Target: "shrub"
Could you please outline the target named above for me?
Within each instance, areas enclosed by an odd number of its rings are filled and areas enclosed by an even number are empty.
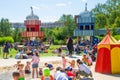
[[[2,44],[6,41],[10,43],[13,43],[14,41],[15,40],[11,37],[0,37],[0,43]]]
[[[54,40],[54,44],[56,45],[59,45],[59,40]]]
[[[66,41],[64,40],[60,40],[60,44],[65,45],[66,43]]]
[[[114,37],[115,39],[120,40],[120,35],[115,35]]]
[[[105,37],[103,36],[96,36],[100,41]]]

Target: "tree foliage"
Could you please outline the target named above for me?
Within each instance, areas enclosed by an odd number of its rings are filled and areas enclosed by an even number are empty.
[[[12,28],[8,19],[6,19],[2,18],[0,21],[0,36],[11,36],[12,34]]]
[[[120,1],[118,0],[107,0],[106,3],[102,4],[99,3],[96,7],[92,10],[95,15],[96,19],[96,22],[95,27],[98,28],[119,28],[120,26]]]
[[[59,27],[55,26],[57,27],[52,28],[48,28],[40,29],[44,31],[45,35],[45,39],[51,38],[56,42],[54,43],[59,43],[60,45],[60,42],[65,43],[66,36],[67,37],[73,36],[73,32],[75,28],[75,21],[73,16],[71,15],[62,15],[58,21],[59,22],[65,22],[65,24],[63,26]]]

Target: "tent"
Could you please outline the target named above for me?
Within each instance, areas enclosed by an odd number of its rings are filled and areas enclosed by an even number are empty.
[[[120,44],[115,38],[110,35],[110,31],[109,30],[106,36],[105,36],[103,40],[99,43],[97,47],[98,49],[97,59],[96,62],[95,71],[98,72],[108,74],[120,74]]]

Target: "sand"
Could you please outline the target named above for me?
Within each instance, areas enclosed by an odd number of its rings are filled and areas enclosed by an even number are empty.
[[[12,80],[12,72],[15,71],[14,64],[16,64],[17,60],[18,61],[20,60],[12,59],[0,59],[0,80]],[[92,69],[93,75],[94,80],[120,80],[120,75],[116,74],[117,75],[111,75],[96,73],[94,70],[95,64],[94,62],[93,66],[90,67],[91,71]],[[60,66],[61,66],[61,57],[43,57],[41,58],[40,59],[40,67],[43,67],[45,62],[48,62],[54,64],[55,67]],[[21,60],[21,61],[24,65],[26,62],[27,61],[31,61],[31,59],[27,59],[27,60]],[[32,79],[31,76],[29,77],[27,77],[26,80],[41,80],[39,79]],[[70,60],[73,59],[78,59],[76,58],[70,58]],[[77,56],[78,58],[82,58],[79,56],[79,57]],[[55,71],[51,72],[52,73]]]

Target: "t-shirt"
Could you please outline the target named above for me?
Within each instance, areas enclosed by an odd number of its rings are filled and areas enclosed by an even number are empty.
[[[53,67],[52,64],[47,64],[49,65],[46,67],[51,68]]]
[[[10,48],[9,44],[4,44],[5,48],[4,46],[4,52],[9,52],[9,46]]]
[[[39,63],[40,59],[38,58],[40,57],[34,56],[32,58],[33,62],[32,60],[33,64]]]
[[[88,67],[84,64],[80,64],[79,66],[79,70],[82,71],[86,72],[88,74],[92,73],[91,72]]]
[[[76,76],[75,75],[72,71],[67,71],[67,76],[72,77]]]
[[[67,73],[61,72],[60,72],[56,78],[56,80],[68,80],[68,78],[66,74]]]
[[[57,76],[59,75],[60,71],[57,71],[54,75],[54,79],[56,80]]]

